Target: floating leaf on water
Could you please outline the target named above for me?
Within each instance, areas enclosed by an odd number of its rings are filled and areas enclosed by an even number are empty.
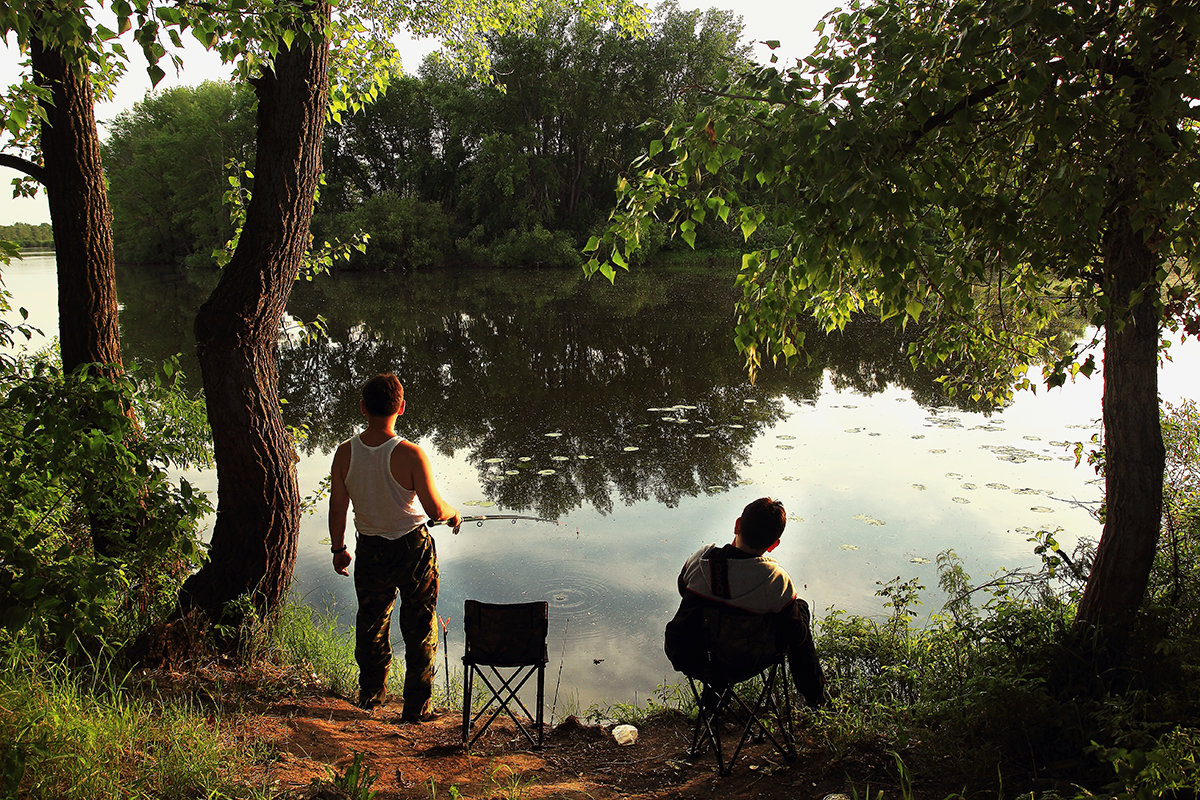
[[[679,410],[696,410],[698,406],[694,405],[678,405],[674,407]]]
[[[744,485],[751,485],[755,482],[751,479],[742,479],[738,481],[737,480],[736,485],[746,486]]]
[[[653,408],[648,408],[647,411],[654,413],[662,413],[670,409],[655,407]]]
[[[976,484],[968,482],[961,483],[961,488],[967,490],[974,490],[978,488]]]
[[[790,450],[794,449],[794,446],[789,444],[776,444],[777,449],[786,450]]]
[[[712,434],[708,433],[696,433],[695,435],[694,433],[694,438],[710,438]]]
[[[861,427],[857,427],[853,428],[849,428],[844,430],[844,432],[852,434],[861,433],[864,429]]]
[[[1033,506],[1030,510],[1037,513],[1053,513],[1053,509],[1043,506]]]
[[[1026,526],[1020,526],[1015,529],[1015,532],[1028,535],[1032,535],[1034,532],[1033,528]]]
[[[483,461],[484,464],[497,464],[502,463],[503,459],[499,458],[488,458]]]
[[[560,432],[550,432],[543,435],[547,437],[554,438],[561,437],[563,434]]]
[[[528,462],[532,460],[532,457],[524,456],[526,457],[520,457],[519,456],[518,461],[523,462]]]
[[[923,557],[915,556],[910,559],[910,563],[919,564],[926,564],[930,563],[930,559]]]
[[[1066,447],[1071,445],[1071,443],[1066,441],[1050,441],[1049,445],[1056,447]]]
[[[1011,488],[1007,485],[1002,483],[986,483],[987,488],[998,490],[1008,490]]]
[[[556,474],[556,470],[552,469],[544,469],[540,470],[536,473],[540,476],[547,476]]]
[[[925,491],[927,487],[925,485],[918,483],[913,483],[912,488],[922,491]]]
[[[677,424],[687,424],[691,422],[691,420],[681,417],[674,420]]]
[[[740,429],[744,428],[744,425],[736,423],[732,423],[725,426],[732,429]]]
[[[638,428],[647,428],[651,426],[647,423],[642,423],[637,425]]]
[[[856,409],[858,406],[855,404],[846,404],[842,407],[849,409]]]
[[[872,437],[876,437],[881,436],[881,433],[877,432],[870,432],[869,431],[868,436]]]
[[[551,460],[560,462],[569,460],[568,457],[560,455],[555,455],[551,457]]]
[[[712,485],[705,487],[707,492],[711,493],[715,493],[723,491],[725,487],[718,485]]]
[[[1026,487],[1025,488],[1011,489],[1012,493],[1020,495],[1028,495],[1039,494],[1038,490]]]
[[[840,545],[841,550],[856,551],[860,549],[857,545],[849,544],[844,544]]]
[[[665,416],[660,418],[661,421],[666,422],[673,422],[677,419],[676,418],[672,416]]]
[[[752,405],[757,403],[757,399],[747,398],[743,400],[743,403],[748,405]]]
[[[804,522],[804,518],[800,516],[793,514],[789,514],[787,518],[788,521],[797,522]]]
[[[862,521],[871,526],[882,526],[886,524],[885,522],[864,513],[865,514],[857,514],[853,516],[853,519]]]
[[[947,451],[944,449],[938,448],[928,450],[932,454],[945,454]]]
[[[962,474],[955,472],[949,472],[944,476],[953,480],[961,479],[963,476]]]
[[[518,475],[520,471],[513,469],[509,469],[511,470],[506,470],[504,474],[509,476],[514,475]]]
[[[792,435],[784,434],[779,434],[776,438],[783,440],[794,440],[796,437]]]
[[[1041,441],[1041,437],[1034,435],[1026,435],[1021,438],[1028,441]]]
[[[637,446],[627,446],[623,448],[623,452],[635,452],[641,449]]]
[[[589,460],[593,458],[592,456],[583,454],[581,454],[577,456],[578,461],[579,460]]]
[[[915,434],[911,435],[911,439],[917,440],[924,439],[926,435],[922,434]]]
[[[955,496],[951,498],[952,502],[960,504],[970,504],[970,500],[963,497]]]

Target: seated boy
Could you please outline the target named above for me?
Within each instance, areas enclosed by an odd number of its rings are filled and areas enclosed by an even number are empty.
[[[824,702],[824,681],[813,643],[808,604],[799,597],[789,576],[767,552],[777,545],[786,523],[786,511],[779,501],[764,497],[747,505],[735,523],[733,543],[720,547],[714,544],[701,548],[686,561],[678,579],[678,589],[683,598],[678,611],[666,628],[665,651],[673,666],[682,673],[693,674],[704,657],[700,628],[703,609],[714,604],[728,606],[750,613],[776,615],[787,649],[789,668],[796,687],[811,707],[819,707]]]

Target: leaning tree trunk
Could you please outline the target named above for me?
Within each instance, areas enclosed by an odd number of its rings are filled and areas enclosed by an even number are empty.
[[[42,104],[46,117],[39,130],[44,165],[39,176],[47,192],[57,262],[61,359],[65,371],[94,362],[121,366],[117,299],[110,210],[100,158],[100,144],[94,112],[94,97],[84,61],[67,61],[61,52],[33,38],[31,45],[31,61],[36,83],[51,90],[51,102]]]
[[[1157,303],[1157,262],[1141,234],[1133,229],[1128,209],[1119,211],[1105,243],[1104,270],[1112,301],[1106,313],[1103,404],[1106,494],[1106,517],[1096,556],[1076,617],[1081,622],[1112,631],[1129,622],[1142,600],[1147,585],[1160,532],[1165,451],[1160,426],[1157,377],[1160,316]]]
[[[217,469],[217,512],[208,563],[184,584],[181,600],[184,608],[198,606],[215,619],[230,600],[249,593],[259,613],[270,613],[284,599],[293,575],[300,512],[293,446],[282,421],[278,399],[277,354],[281,319],[309,241],[309,229],[318,177],[327,95],[328,42],[322,39],[302,45],[298,43],[277,55],[273,69],[253,82],[258,100],[257,158],[253,191],[239,243],[216,288],[198,312],[195,326],[198,352]],[[323,1],[309,6],[327,21],[329,5]]]

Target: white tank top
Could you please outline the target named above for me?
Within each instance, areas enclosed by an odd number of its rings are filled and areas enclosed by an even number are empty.
[[[345,481],[348,492],[352,501],[355,527],[360,534],[378,536],[388,539],[398,539],[422,524],[427,518],[420,506],[417,494],[401,486],[395,479],[391,471],[390,461],[394,449],[404,439],[396,436],[375,447],[367,446],[357,434],[349,440],[351,447],[351,458]]]

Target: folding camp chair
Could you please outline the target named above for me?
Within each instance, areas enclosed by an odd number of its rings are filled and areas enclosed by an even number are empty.
[[[795,740],[787,672],[785,665],[786,650],[773,617],[715,606],[703,610],[702,636],[705,656],[704,663],[687,676],[698,710],[689,754],[695,758],[711,745],[715,753],[719,775],[729,775],[750,736],[767,740],[787,760],[796,759]],[[722,740],[722,725],[733,721],[738,738],[732,753],[726,761]]]
[[[470,747],[503,710],[509,716],[535,749],[541,749],[543,732],[544,679],[547,656],[548,605],[546,601],[514,604],[490,604],[468,599],[465,603],[465,642],[462,739],[464,747]],[[536,672],[536,718],[525,706],[517,693]],[[483,707],[473,714],[471,705],[473,680],[477,675],[491,693]],[[536,740],[515,712],[514,704],[536,728]],[[489,709],[490,714],[472,736],[470,731]]]

